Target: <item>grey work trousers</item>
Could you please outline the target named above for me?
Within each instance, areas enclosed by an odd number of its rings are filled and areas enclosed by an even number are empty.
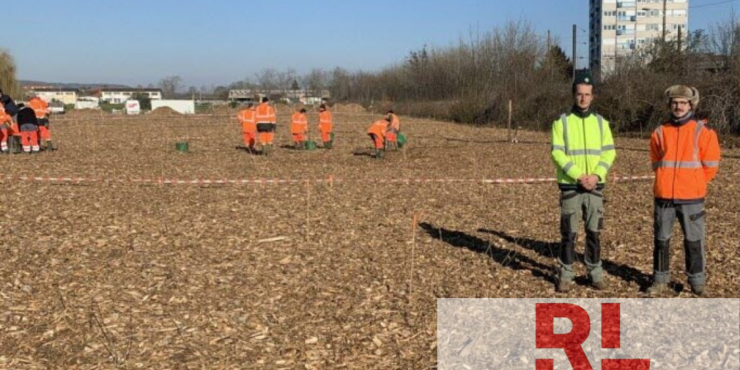
[[[589,192],[582,190],[566,190],[561,192],[560,204],[561,208],[561,218],[560,222],[561,240],[560,250],[558,254],[558,261],[560,265],[560,280],[574,280],[575,275],[573,267],[575,260],[575,245],[577,238],[579,219],[584,220],[587,238],[584,259],[590,278],[595,282],[601,281],[603,277],[602,261],[600,255],[601,249],[600,234],[604,227],[604,217],[603,194],[601,190],[596,190]]]
[[[684,235],[685,269],[690,285],[702,285],[706,284],[705,267],[706,254],[705,249],[705,215],[704,202],[691,204],[678,204],[668,201],[656,200],[654,207],[654,283],[670,283],[670,241],[675,221],[677,217]]]

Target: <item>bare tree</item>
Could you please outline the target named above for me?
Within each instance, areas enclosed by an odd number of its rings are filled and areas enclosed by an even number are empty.
[[[162,89],[164,98],[174,98],[176,94],[180,88],[182,84],[182,78],[179,76],[168,76],[159,81],[158,86]]]
[[[284,97],[290,89],[291,90],[293,83],[297,77],[297,72],[293,69],[288,69],[288,70],[277,73],[276,77],[276,81],[279,89],[281,90]]]
[[[22,90],[16,78],[16,66],[13,57],[6,51],[0,48],[0,87],[4,92],[4,93],[17,98],[22,98]]]
[[[320,95],[321,91],[327,87],[329,78],[326,72],[320,69],[313,69],[308,75],[303,78],[303,84],[312,95],[316,96]]]
[[[260,88],[266,92],[279,89],[278,72],[274,69],[268,68],[262,70],[255,75],[256,80]]]

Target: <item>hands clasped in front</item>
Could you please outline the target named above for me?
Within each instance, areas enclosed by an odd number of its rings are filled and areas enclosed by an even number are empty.
[[[599,180],[598,176],[594,175],[584,175],[578,178],[578,182],[579,186],[585,190],[590,192],[596,189],[598,184]]]

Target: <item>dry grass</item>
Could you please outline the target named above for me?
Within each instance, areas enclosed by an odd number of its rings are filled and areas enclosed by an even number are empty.
[[[441,184],[381,185],[369,179],[420,178],[481,178],[553,176],[545,134],[522,132],[519,144],[505,143],[506,131],[411,119],[402,122],[412,144],[405,153],[389,153],[384,161],[372,160],[365,131],[374,116],[336,114],[337,141],[335,150],[306,152],[279,149],[270,157],[253,157],[234,148],[242,142],[236,117],[80,117],[51,123],[59,152],[0,157],[5,175],[76,176],[113,179],[136,178],[220,179],[229,178],[340,179],[331,186],[311,184],[227,186],[59,185],[7,181],[3,184],[0,239],[0,368],[27,369],[54,368],[174,368],[178,369],[295,368],[413,369],[430,368],[436,361],[436,299],[440,297],[553,297],[551,249],[558,238],[558,193],[554,184],[522,185]],[[652,267],[652,207],[650,183],[612,183],[607,191],[607,219],[603,256],[611,285],[607,292],[595,292],[581,284],[569,297],[641,297]],[[716,297],[738,297],[738,262],[738,150],[728,150],[708,199],[708,247],[709,291]],[[645,140],[620,138],[616,174],[650,174]],[[681,252],[672,260],[675,281],[683,281]],[[192,153],[180,155],[173,146],[187,137]],[[278,133],[280,143],[290,144],[285,124]],[[417,221],[420,226],[410,234],[409,225]],[[290,112],[281,112],[280,122],[285,122]],[[679,236],[673,250],[681,250]]]

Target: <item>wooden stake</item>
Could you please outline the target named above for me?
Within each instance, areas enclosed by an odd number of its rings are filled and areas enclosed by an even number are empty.
[[[409,300],[413,290],[414,270],[415,254],[416,236],[416,232],[418,227],[418,220],[421,214],[414,214],[412,222],[411,235],[412,233],[412,243],[411,260],[411,264],[409,282]]]
[[[306,202],[306,233],[305,238],[307,242],[309,241],[310,225],[310,184],[309,180],[306,180],[307,201]]]
[[[512,135],[511,131],[512,119],[512,113],[513,105],[512,100],[508,100],[508,125],[507,123],[508,130],[508,141],[512,143]]]

